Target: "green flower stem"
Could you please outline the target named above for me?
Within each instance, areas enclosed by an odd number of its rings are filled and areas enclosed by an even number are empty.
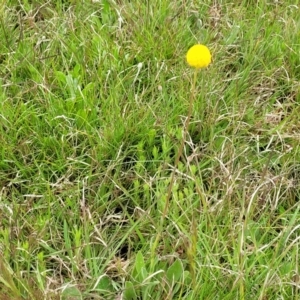
[[[195,99],[196,86],[198,71],[200,69],[195,69],[192,84],[191,90],[191,94],[189,106],[187,118],[184,124],[183,134],[178,152],[175,159],[174,168],[172,173],[170,182],[168,186],[164,209],[161,219],[160,224],[160,229],[153,244],[151,251],[151,266],[154,266],[155,250],[156,249],[160,239],[163,228],[164,221],[168,213],[169,204],[175,180],[175,174],[184,149],[184,147],[192,113]],[[192,241],[190,245],[191,249],[196,249],[195,238],[197,234],[193,232]],[[194,266],[193,262],[189,259],[191,268],[191,272],[193,277],[193,282],[195,282]],[[191,251],[194,252],[196,251]]]
[[[195,97],[196,83],[197,79],[198,69],[195,69],[194,74],[193,80],[192,82],[191,95],[188,112],[188,115],[184,125],[183,134],[183,135],[179,149],[176,157],[175,160],[174,168],[172,174],[170,183],[168,187],[166,199],[165,206],[162,218],[165,219],[166,214],[167,215],[169,204],[170,199],[175,179],[175,174],[178,167],[179,162],[182,156],[183,151],[189,126],[193,108]]]

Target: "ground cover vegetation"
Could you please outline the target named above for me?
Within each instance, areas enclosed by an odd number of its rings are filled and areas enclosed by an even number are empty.
[[[299,89],[300,67],[300,17],[298,1],[222,1],[113,0],[91,1],[25,1],[3,0],[0,7],[0,299],[290,299],[300,299],[299,249],[300,245],[300,148]],[[185,61],[186,51],[198,42],[207,45],[212,54],[212,64],[198,72],[192,111],[187,132],[183,134],[192,92],[193,71]],[[183,147],[179,162],[174,164],[184,136]],[[167,192],[172,178],[171,193]]]

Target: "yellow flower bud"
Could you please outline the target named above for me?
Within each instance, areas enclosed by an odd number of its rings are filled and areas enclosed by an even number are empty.
[[[199,68],[204,68],[208,66],[211,62],[211,54],[209,50],[205,45],[197,44],[196,44],[189,49],[186,55],[186,59],[188,64],[192,67]]]

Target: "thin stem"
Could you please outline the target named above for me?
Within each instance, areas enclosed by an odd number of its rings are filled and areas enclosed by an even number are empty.
[[[183,135],[179,149],[176,157],[175,160],[174,168],[171,176],[171,180],[169,185],[168,187],[165,206],[163,214],[163,219],[164,219],[167,213],[172,190],[175,180],[175,174],[179,164],[180,159],[181,159],[188,130],[193,109],[193,106],[195,98],[196,83],[197,79],[198,70],[196,69],[195,68],[193,80],[192,82],[191,95],[188,112],[188,115],[184,125],[183,134]]]
[[[172,172],[171,179],[168,187],[167,194],[165,202],[164,210],[161,219],[160,226],[160,230],[157,235],[152,247],[151,252],[151,267],[154,267],[155,250],[157,247],[158,243],[160,239],[164,221],[168,212],[168,209],[172,191],[173,185],[174,187],[175,178],[175,174],[179,164],[180,159],[181,159],[188,130],[193,109],[194,102],[195,98],[196,86],[198,70],[196,69],[195,69],[192,83],[190,101],[189,105],[188,114],[185,123],[184,122],[183,134],[179,149],[176,157],[175,158],[174,168]]]

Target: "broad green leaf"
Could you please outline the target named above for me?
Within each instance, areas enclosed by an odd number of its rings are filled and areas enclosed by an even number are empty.
[[[139,251],[137,254],[135,262],[135,268],[137,272],[137,274],[141,273],[142,270],[145,266],[144,258],[141,252]]]
[[[69,287],[65,289],[62,294],[62,299],[65,300],[78,300],[82,299],[82,296],[80,291],[75,287]]]
[[[182,264],[180,260],[176,260],[169,268],[166,273],[167,278],[170,283],[173,282],[178,282],[179,280],[182,276],[184,271],[183,268]]]
[[[140,274],[139,272],[138,275],[139,281],[142,282],[148,277],[148,273],[145,267],[144,266],[141,270]]]
[[[87,114],[86,110],[82,109],[80,109],[77,111],[76,118],[76,122],[78,127],[79,127],[83,126],[86,122],[87,118]]]
[[[135,291],[135,288],[132,282],[128,281],[126,281],[125,284],[124,297],[125,300],[135,300],[137,299],[137,295]]]
[[[111,279],[107,276],[103,276],[98,283],[96,289],[99,290],[106,291],[110,291],[112,290],[112,286]]]

